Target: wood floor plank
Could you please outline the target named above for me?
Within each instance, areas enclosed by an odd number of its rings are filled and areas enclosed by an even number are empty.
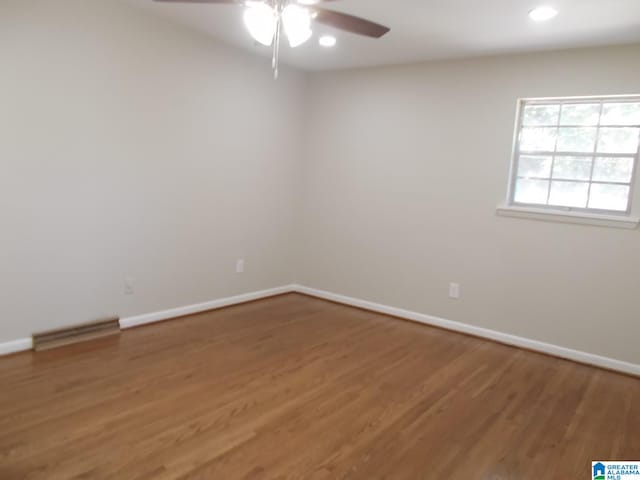
[[[8,479],[299,479],[461,479],[524,480],[541,478],[574,479],[588,477],[591,460],[640,460],[640,380],[602,370],[296,294],[290,294],[123,332],[119,338],[104,339],[47,352],[22,354],[0,360],[0,479]]]

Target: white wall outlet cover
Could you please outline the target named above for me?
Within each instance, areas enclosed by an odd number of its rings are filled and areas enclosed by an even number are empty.
[[[135,279],[131,277],[127,277],[125,280],[124,288],[124,292],[126,295],[130,295],[134,294],[134,287]]]
[[[449,294],[450,298],[456,299],[460,298],[460,284],[456,283],[450,283],[449,290]]]
[[[245,263],[244,259],[238,259],[236,262],[236,273],[244,273]]]

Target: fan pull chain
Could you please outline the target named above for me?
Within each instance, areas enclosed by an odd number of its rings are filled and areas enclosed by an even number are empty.
[[[289,0],[273,0],[273,7],[276,12],[276,25],[275,36],[273,44],[273,50],[272,67],[274,74],[274,79],[278,79],[279,73],[279,63],[280,47],[282,24],[282,13]]]
[[[274,79],[278,79],[279,69],[279,57],[280,49],[281,27],[281,16],[279,11],[278,13],[277,22],[274,43],[274,47],[272,65],[273,70],[274,74]]]

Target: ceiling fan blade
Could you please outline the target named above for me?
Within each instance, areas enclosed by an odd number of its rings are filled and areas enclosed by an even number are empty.
[[[311,8],[312,11],[317,14],[314,21],[339,29],[353,33],[375,38],[380,38],[390,31],[388,27],[366,20],[362,18],[339,12],[318,8]]]
[[[187,3],[210,4],[242,4],[246,3],[245,0],[154,0],[155,2],[166,3]],[[305,6],[310,6],[319,3],[331,2],[337,0],[297,0],[297,4],[298,3]]]
[[[154,0],[155,2],[164,3],[179,3],[208,4],[241,4],[245,2],[238,0]]]

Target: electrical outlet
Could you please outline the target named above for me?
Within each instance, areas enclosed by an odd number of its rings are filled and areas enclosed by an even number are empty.
[[[125,277],[124,287],[124,291],[125,295],[133,295],[134,293],[134,279],[131,277],[127,277],[126,279]]]
[[[449,288],[449,297],[453,299],[459,299],[461,295],[460,288],[460,284],[456,283],[450,283]]]
[[[236,273],[241,274],[239,273],[244,273],[245,263],[244,259],[238,259],[236,262]]]

